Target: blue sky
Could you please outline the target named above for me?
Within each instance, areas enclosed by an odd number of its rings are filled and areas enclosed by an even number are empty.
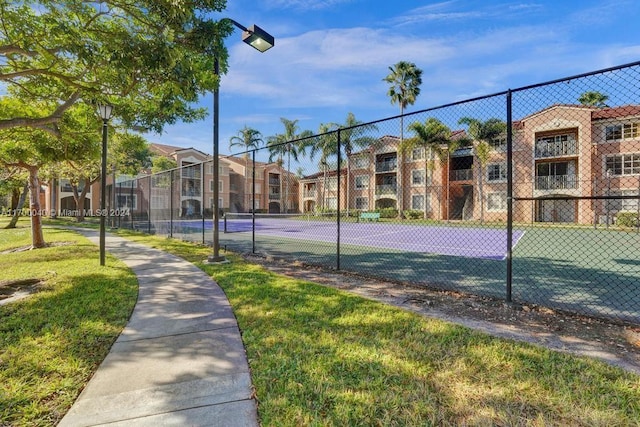
[[[421,94],[409,112],[519,87],[640,60],[640,6],[636,0],[549,0],[525,2],[511,1],[454,0],[442,2],[390,0],[270,0],[266,1],[228,0],[227,11],[214,18],[230,17],[246,26],[256,24],[276,37],[275,47],[263,54],[241,42],[241,33],[238,29],[225,41],[230,54],[228,73],[222,77],[220,92],[220,153],[231,153],[228,140],[246,125],[260,131],[264,138],[283,131],[280,117],[298,121],[300,128],[316,132],[321,123],[343,123],[348,113],[353,112],[358,120],[371,121],[399,114],[399,106],[391,104],[387,94],[388,85],[382,81],[391,66],[401,60],[413,62],[424,71]],[[205,121],[168,126],[162,134],[145,134],[149,141],[212,152],[212,120],[210,115]],[[212,95],[202,97],[201,105],[212,110]]]

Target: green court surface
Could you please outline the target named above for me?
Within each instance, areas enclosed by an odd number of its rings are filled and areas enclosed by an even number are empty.
[[[601,228],[545,226],[519,226],[513,227],[525,233],[514,248],[512,262],[513,271],[512,296],[514,301],[532,304],[593,316],[615,319],[640,324],[640,235],[635,232]],[[255,253],[318,265],[350,271],[390,280],[505,299],[506,295],[507,261],[404,251],[403,250],[341,244],[339,263],[336,242],[294,239],[256,234]],[[252,252],[251,233],[220,234],[220,245],[234,252]]]

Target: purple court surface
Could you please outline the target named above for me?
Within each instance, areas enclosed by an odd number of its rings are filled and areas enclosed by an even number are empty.
[[[425,253],[499,260],[505,259],[507,252],[507,229],[475,227],[438,226],[369,222],[342,222],[340,228],[340,244],[383,249],[389,249],[407,252]],[[256,235],[333,243],[337,238],[337,222],[316,220],[312,217],[308,219],[264,218],[256,218]],[[228,233],[251,233],[253,221],[249,218],[227,220],[226,229]],[[179,233],[181,228],[187,228],[192,232],[202,227],[202,221],[174,221],[174,230]],[[525,233],[518,230],[513,230],[513,247]],[[212,221],[205,221],[205,229],[212,229]],[[221,234],[225,228],[221,221],[220,228]],[[226,238],[233,238],[232,234],[228,234]]]

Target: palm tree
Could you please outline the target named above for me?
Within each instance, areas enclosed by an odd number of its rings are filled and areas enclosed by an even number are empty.
[[[307,130],[297,133],[299,131],[298,120],[289,120],[285,118],[280,118],[285,128],[285,132],[271,137],[267,138],[267,144],[270,154],[269,161],[272,162],[275,156],[280,166],[283,164],[283,158],[286,153],[287,157],[287,172],[285,182],[285,192],[284,203],[281,204],[285,212],[288,212],[289,187],[291,175],[290,171],[291,157],[297,162],[300,154],[304,155],[307,143],[304,139],[314,135],[311,131]]]
[[[491,147],[490,142],[504,134],[507,129],[506,123],[498,118],[491,118],[483,122],[477,119],[468,117],[464,117],[459,120],[458,124],[463,124],[468,126],[468,134],[475,142],[474,152],[478,162],[479,171],[478,176],[478,193],[480,201],[480,221],[484,223],[484,196],[483,192],[484,170],[491,151]]]
[[[323,211],[326,207],[326,193],[328,169],[328,158],[333,155],[337,155],[338,146],[336,133],[331,131],[339,126],[334,123],[323,123],[319,125],[318,136],[312,140],[312,145],[310,145],[310,158],[313,159],[319,152],[320,156],[319,165],[323,171],[323,181],[321,201],[321,208]]]
[[[583,93],[582,93],[580,97],[578,98],[578,102],[583,105],[588,106],[592,106],[600,108],[605,108],[609,106],[606,103],[608,96],[600,92],[596,91],[588,91]]]
[[[404,124],[403,115],[406,107],[415,103],[417,97],[420,93],[420,86],[422,83],[422,70],[418,68],[414,63],[401,61],[389,68],[390,72],[383,80],[391,85],[387,93],[390,98],[392,104],[399,104],[401,113],[400,120],[400,143],[404,138]],[[402,176],[402,159],[400,154],[398,161],[398,171],[397,178],[399,191],[398,194],[398,216],[402,219],[403,199]]]
[[[356,120],[355,115],[349,111],[344,125],[344,129],[340,131],[340,146],[346,156],[346,165],[347,169],[346,182],[346,215],[349,216],[350,198],[350,157],[355,149],[367,147],[375,143],[376,138],[364,135],[366,132],[377,130],[376,126],[372,124],[363,125],[363,122]]]
[[[235,147],[239,147],[245,150],[244,158],[245,160],[245,175],[248,170],[249,156],[249,151],[258,149],[264,142],[260,132],[245,125],[238,133],[237,136],[231,136],[229,144],[229,149],[231,150]],[[249,181],[245,179],[245,186],[244,191],[247,196],[251,192],[247,190],[246,185]],[[251,209],[255,209],[255,195],[252,195],[253,199],[253,205]],[[245,196],[245,202],[248,202]]]
[[[424,174],[424,218],[426,219],[428,215],[427,195],[428,189],[428,181],[429,171],[434,169],[434,157],[437,156],[441,164],[445,164],[448,159],[448,153],[455,149],[456,144],[451,138],[451,130],[438,119],[431,117],[426,120],[424,124],[419,122],[411,123],[408,128],[415,133],[416,136],[402,141],[399,148],[404,153],[410,152],[417,148],[423,148],[425,153]]]

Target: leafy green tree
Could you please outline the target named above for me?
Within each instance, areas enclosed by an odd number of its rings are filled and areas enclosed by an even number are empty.
[[[457,147],[457,142],[452,140],[451,132],[450,128],[436,118],[430,117],[424,123],[416,122],[409,125],[409,129],[415,133],[415,137],[403,140],[400,145],[400,149],[404,154],[411,153],[414,149],[421,148],[424,150],[424,210],[423,215],[425,219],[428,217],[428,209],[427,200],[429,181],[428,183],[429,172],[434,170],[435,166],[435,156],[439,159],[440,164],[444,165],[448,160],[448,154]]]
[[[151,172],[154,174],[165,171],[177,168],[177,162],[170,158],[161,155],[157,155],[152,157],[151,162],[152,160]]]
[[[605,108],[609,106],[606,103],[608,96],[600,92],[596,91],[588,91],[583,93],[582,93],[578,99],[579,103],[586,106],[592,106],[600,108]]]
[[[405,61],[401,61],[389,68],[390,73],[382,80],[390,84],[387,94],[390,98],[392,104],[398,104],[400,107],[400,143],[404,138],[404,111],[407,106],[414,104],[420,92],[420,86],[422,83],[422,71],[413,63]],[[402,172],[396,175],[398,180],[397,184],[399,189],[398,194],[398,214],[401,219],[404,201],[403,194]],[[399,154],[398,165],[401,171],[402,159],[401,152]]]
[[[19,219],[21,211],[24,206],[29,190],[28,182],[25,172],[18,168],[9,168],[5,167],[0,170],[0,201],[4,196],[9,199],[7,207],[12,217],[10,221],[4,228],[6,229],[15,228]]]
[[[3,3],[0,9],[0,80],[10,94],[30,104],[36,103],[42,107],[29,114],[19,109],[0,112],[0,130],[16,127],[29,127],[59,135],[58,124],[66,111],[77,103],[92,100],[108,101],[115,106],[114,113],[125,126],[139,125],[158,132],[166,125],[177,120],[191,121],[205,117],[205,109],[191,107],[204,92],[213,90],[219,83],[213,72],[213,60],[216,55],[221,63],[221,72],[226,72],[227,54],[222,41],[234,28],[229,20],[213,21],[206,17],[223,10],[226,4],[225,0],[199,0],[188,2],[174,2],[147,0],[86,2],[81,0],[19,0]]]
[[[347,203],[346,210],[347,216],[349,215],[350,199],[350,185],[351,167],[350,158],[354,150],[371,146],[376,143],[377,139],[367,134],[378,129],[374,124],[365,124],[361,121],[357,120],[352,112],[349,112],[340,132],[340,146],[345,154],[347,171],[346,178],[346,197]]]
[[[339,126],[334,123],[323,123],[319,125],[318,135],[309,141],[310,153],[310,158],[313,159],[320,153],[319,166],[323,172],[323,182],[321,200],[321,210],[323,211],[327,209],[327,205],[326,201],[327,195],[328,172],[330,167],[329,162],[329,158],[332,156],[337,156],[338,148],[337,133],[333,131]]]
[[[284,212],[288,212],[289,193],[290,183],[292,176],[290,170],[292,156],[297,163],[300,155],[304,155],[308,141],[304,138],[308,138],[314,134],[308,130],[299,131],[298,120],[289,120],[285,118],[280,118],[283,124],[285,129],[284,133],[273,136],[267,138],[267,145],[270,154],[269,161],[271,162],[276,158],[279,165],[283,165],[283,156],[287,155],[287,173],[285,179],[285,194],[282,206]]]
[[[480,221],[484,223],[484,192],[483,188],[484,176],[484,170],[491,152],[491,147],[490,142],[506,133],[507,127],[505,122],[497,118],[493,118],[483,121],[474,118],[466,117],[462,117],[458,123],[468,126],[468,136],[473,139],[474,147],[474,153],[477,160],[478,170],[478,194],[480,202]]]
[[[230,138],[229,149],[231,150],[235,147],[239,147],[245,151],[244,157],[245,161],[245,173],[249,172],[249,151],[258,149],[264,142],[260,132],[245,125],[238,133],[237,136],[233,136]],[[244,193],[247,195],[246,199],[249,199],[249,195],[253,192],[246,187],[250,185],[248,179],[244,179],[245,185]],[[247,207],[252,203],[248,200],[244,200]],[[255,199],[251,208],[251,210],[255,209]]]

